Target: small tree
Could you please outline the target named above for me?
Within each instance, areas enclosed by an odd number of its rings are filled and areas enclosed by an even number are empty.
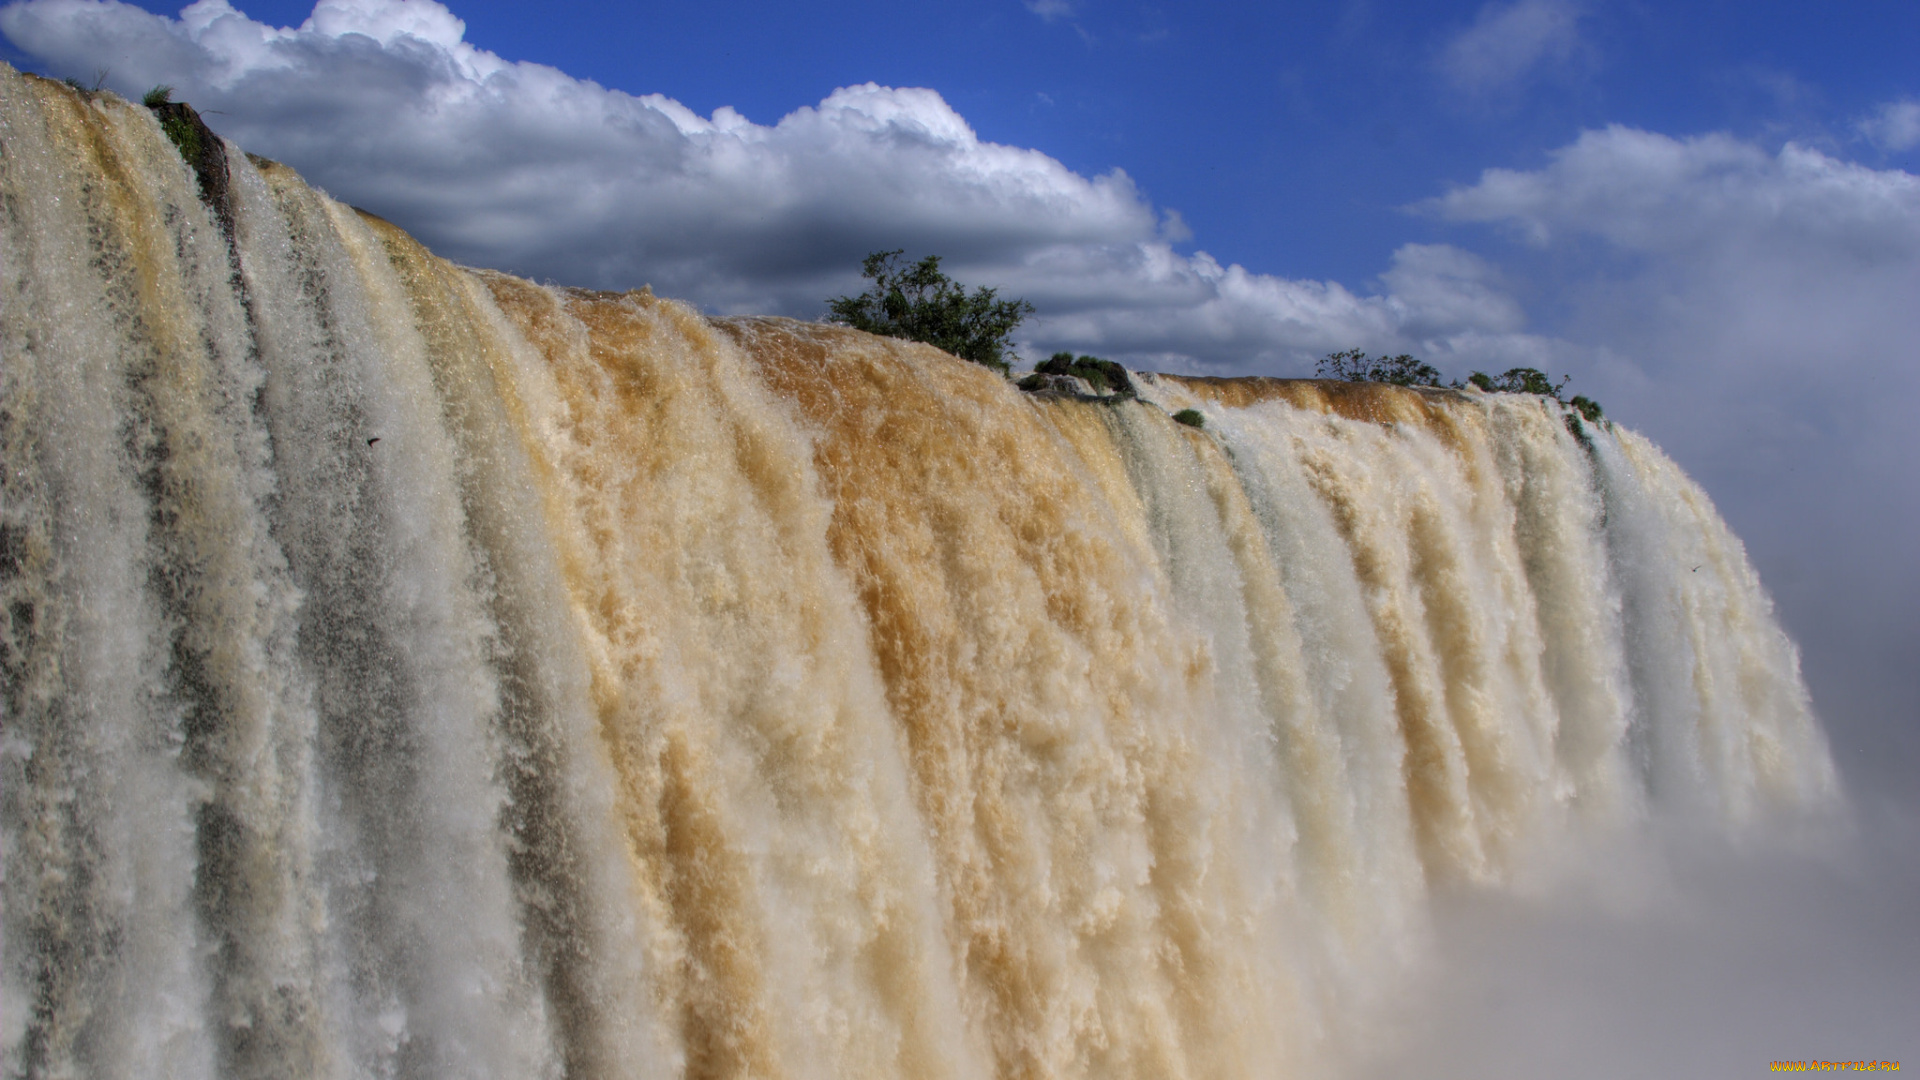
[[[1060,351],[1035,367],[1036,375],[1066,375],[1084,379],[1096,392],[1109,392],[1122,397],[1136,397],[1136,390],[1123,365],[1089,355],[1074,356],[1071,352]]]
[[[872,333],[920,341],[1004,373],[1008,372],[1009,337],[1019,323],[1036,309],[1024,300],[999,300],[996,289],[981,287],[970,293],[939,271],[940,256],[928,256],[908,268],[900,259],[904,249],[871,253],[863,262],[862,275],[873,282],[873,286],[858,296],[830,299],[828,320]]]
[[[1495,377],[1476,371],[1470,374],[1467,383],[1489,393],[1533,394],[1549,398],[1566,406],[1569,411],[1564,414],[1566,427],[1571,434],[1584,445],[1591,447],[1590,438],[1582,422],[1605,425],[1604,412],[1599,403],[1583,395],[1576,395],[1569,401],[1562,401],[1561,395],[1572,376],[1562,376],[1556,384],[1549,375],[1537,369],[1521,367],[1511,369]]]
[[[1488,393],[1534,394],[1560,401],[1589,422],[1603,422],[1603,410],[1598,403],[1583,395],[1564,402],[1561,395],[1572,376],[1562,376],[1557,383],[1545,372],[1527,367],[1512,368],[1494,377],[1475,370],[1464,382],[1443,383],[1437,369],[1406,354],[1369,358],[1362,350],[1352,349],[1330,354],[1316,365],[1316,374],[1322,378],[1359,382],[1377,382],[1404,386],[1447,387],[1458,390],[1470,385]]]
[[[1374,382],[1405,386],[1439,387],[1443,385],[1437,369],[1406,354],[1369,358],[1362,350],[1352,349],[1330,354],[1316,364],[1316,374],[1321,378],[1357,382]]]
[[[1563,376],[1557,385],[1546,373],[1534,368],[1516,367],[1496,376],[1490,376],[1478,371],[1472,373],[1467,381],[1485,391],[1490,392],[1535,394],[1559,399],[1560,394],[1572,376]]]

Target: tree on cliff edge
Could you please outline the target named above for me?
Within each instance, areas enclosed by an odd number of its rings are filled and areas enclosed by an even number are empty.
[[[1024,300],[999,300],[996,289],[981,287],[970,293],[939,271],[940,256],[929,255],[908,268],[900,261],[903,249],[871,253],[863,263],[862,275],[873,282],[873,286],[858,296],[830,299],[828,320],[872,333],[920,341],[1004,373],[1009,369],[1007,354],[1011,332],[1035,308]]]
[[[1443,387],[1438,369],[1409,355],[1369,357],[1359,348],[1330,354],[1315,365],[1318,378],[1357,382],[1373,382],[1404,386]]]

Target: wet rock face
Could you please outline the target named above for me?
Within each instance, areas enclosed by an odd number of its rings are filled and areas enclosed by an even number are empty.
[[[1068,395],[1079,397],[1088,396],[1095,396],[1093,388],[1084,380],[1071,375],[1036,372],[1021,379],[1017,385],[1021,390],[1034,393],[1048,393]]]
[[[220,137],[209,129],[196,111],[185,102],[165,102],[148,106],[185,161],[194,171],[198,180],[202,199],[213,210],[230,242],[233,235],[234,221],[230,190],[230,177],[224,144]]]

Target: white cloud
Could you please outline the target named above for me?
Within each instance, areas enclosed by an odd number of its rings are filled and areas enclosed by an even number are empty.
[[[249,19],[222,0],[201,0],[172,20],[111,0],[27,0],[0,10],[0,31],[60,73],[111,67],[115,86],[131,94],[167,82],[242,147],[290,163],[321,188],[403,224],[442,255],[542,278],[606,288],[652,283],[658,291],[718,308],[818,316],[828,296],[860,288],[854,269],[868,251],[896,247],[942,254],[956,279],[995,285],[1039,304],[1043,317],[1028,326],[1034,347],[1104,347],[1114,356],[1179,368],[1301,370],[1334,348],[1459,350],[1452,337],[1516,331],[1518,315],[1466,253],[1428,247],[1404,250],[1382,282],[1396,294],[1362,297],[1337,284],[1281,279],[1173,251],[1189,235],[1177,212],[1155,210],[1122,171],[1083,177],[1039,151],[984,142],[934,90],[850,86],[766,126],[724,107],[705,118],[664,95],[633,96],[535,64],[511,62],[465,43],[463,23],[434,0],[323,0],[299,28],[274,28]]]
[[[1591,233],[1627,250],[1662,253],[1694,261],[1716,252],[1744,252],[1754,249],[1874,262],[1881,256],[1904,262],[1920,247],[1920,179],[1898,170],[1874,170],[1789,143],[1776,153],[1721,133],[1682,140],[1617,125],[1582,134],[1574,143],[1553,153],[1549,167],[1535,172],[1488,169],[1476,185],[1451,192],[1425,205],[1451,220],[1506,223],[1520,228],[1536,246],[1548,244],[1557,233]]]
[[[1438,62],[1441,75],[1458,90],[1477,95],[1500,89],[1523,79],[1545,60],[1568,58],[1577,43],[1581,7],[1568,0],[1518,0],[1510,4],[1490,3],[1481,8],[1473,25],[1452,38],[1443,48]]]
[[[1050,22],[1056,19],[1072,17],[1075,13],[1074,4],[1068,0],[1024,0],[1025,6],[1033,13]]]
[[[1497,272],[1473,254],[1445,245],[1406,245],[1395,252],[1380,294],[1358,294],[1337,282],[1288,279],[1222,265],[1204,253],[1185,258],[1161,243],[1116,249],[1088,246],[1043,250],[1009,273],[1010,292],[1047,299],[1032,327],[1038,341],[1071,341],[1078,347],[1164,369],[1305,374],[1325,353],[1356,346],[1378,351],[1415,351],[1447,370],[1459,372],[1511,360],[1506,366],[1549,364],[1565,345],[1521,332],[1524,318],[1517,303],[1500,289]]]
[[[1473,254],[1444,245],[1406,245],[1396,251],[1376,293],[1359,293],[1337,282],[1293,279],[1253,272],[1238,264],[1224,265],[1202,251],[1186,257],[1163,242],[1110,245],[1055,245],[1033,250],[991,269],[993,280],[1004,282],[1006,293],[1035,300],[1040,312],[1022,328],[1022,352],[1037,356],[1062,346],[1091,351],[1149,369],[1217,373],[1307,374],[1324,354],[1347,348],[1416,352],[1457,374],[1501,360],[1538,366],[1564,351],[1564,344],[1521,332],[1524,319],[1518,304],[1498,287],[1497,274]]]
[[[0,26],[17,45],[61,70],[111,66],[114,83],[134,92],[164,81],[202,109],[220,131],[249,149],[291,163],[320,186],[407,224],[445,255],[585,284],[636,284],[649,279],[663,290],[729,306],[780,300],[783,280],[857,262],[867,250],[907,242],[945,252],[959,261],[1009,245],[1154,240],[1156,216],[1123,172],[1083,178],[1040,152],[983,142],[934,91],[850,86],[765,127],[725,107],[704,118],[663,95],[632,96],[535,64],[509,62],[462,41],[462,23],[433,0],[323,0],[300,28],[277,29],[251,21],[219,0],[201,0],[172,21],[113,1],[33,0],[0,12]]]
[[[1421,209],[1451,221],[1491,224],[1509,229],[1526,242],[1539,269],[1559,276],[1555,288],[1577,305],[1574,335],[1632,357],[1650,375],[1717,382],[1721,394],[1755,398],[1774,416],[1809,415],[1811,403],[1859,417],[1872,415],[1889,393],[1920,392],[1920,304],[1920,178],[1901,170],[1869,168],[1790,143],[1775,151],[1721,133],[1684,139],[1615,126],[1585,133],[1533,172],[1489,168],[1476,183],[1425,202]],[[1777,392],[1787,387],[1801,398],[1790,403]]]
[[[1883,103],[1869,116],[1858,122],[1857,130],[1876,145],[1887,151],[1902,152],[1920,145],[1920,101],[1909,98]]]
[[[1435,337],[1470,328],[1501,333],[1518,332],[1526,321],[1518,303],[1506,292],[1498,271],[1480,257],[1451,246],[1408,244],[1395,252],[1391,269],[1381,277],[1393,304],[1403,313],[1402,330],[1415,337]]]

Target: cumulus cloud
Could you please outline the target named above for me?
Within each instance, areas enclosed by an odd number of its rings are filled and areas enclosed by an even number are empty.
[[[1276,278],[1173,250],[1187,233],[1176,212],[1156,210],[1121,170],[1087,178],[1038,151],[985,142],[935,91],[864,85],[843,88],[768,125],[723,107],[706,118],[663,95],[634,96],[536,64],[511,62],[464,42],[464,24],[434,0],[322,0],[301,27],[275,28],[250,19],[223,0],[200,0],[171,20],[113,0],[27,0],[0,10],[0,31],[62,75],[110,67],[115,86],[130,94],[167,82],[244,148],[287,162],[332,194],[403,224],[442,255],[540,278],[600,287],[652,286],[714,309],[818,316],[827,296],[860,288],[854,269],[868,251],[896,247],[940,254],[960,281],[993,284],[1038,303],[1042,316],[1027,328],[1030,347],[1105,347],[1115,356],[1172,368],[1306,370],[1316,356],[1341,347],[1458,352],[1460,335],[1511,335],[1520,319],[1466,254],[1420,247],[1397,255],[1383,295],[1358,295],[1337,284]]]
[[[1451,246],[1408,244],[1396,251],[1376,293],[1362,295],[1337,282],[1297,280],[1253,273],[1238,265],[1223,266],[1204,253],[1184,258],[1161,244],[1122,250],[1082,247],[1042,251],[1012,274],[1014,291],[1048,298],[1034,329],[1043,338],[1084,342],[1086,347],[1171,370],[1302,372],[1327,353],[1359,344],[1376,350],[1415,350],[1447,370],[1486,366],[1503,360],[1541,366],[1569,346],[1524,332],[1520,305],[1502,290],[1497,272],[1477,256]]]
[[[324,0],[299,28],[277,29],[252,21],[220,0],[200,0],[172,21],[114,1],[37,0],[6,8],[0,26],[16,44],[62,70],[106,65],[129,91],[164,81],[201,108],[222,132],[248,149],[287,161],[322,187],[409,225],[444,254],[584,284],[654,284],[722,303],[754,303],[813,266],[843,264],[901,234],[960,258],[1007,245],[1152,240],[1156,219],[1123,172],[1083,178],[1040,152],[984,143],[934,91],[855,85],[764,127],[725,107],[706,118],[661,95],[632,96],[535,64],[509,62],[463,42],[464,24],[432,0]]]
[[[1870,115],[1857,123],[1857,130],[1876,145],[1889,152],[1902,152],[1920,145],[1920,102],[1909,98],[1883,103]]]
[[[1578,40],[1578,25],[1582,12],[1579,5],[1568,0],[1519,0],[1510,4],[1489,3],[1480,9],[1473,25],[1452,38],[1444,47],[1437,62],[1442,76],[1456,89],[1476,95],[1504,88],[1530,75],[1539,64],[1550,59],[1564,59],[1571,55]]]
[[[1920,245],[1920,179],[1898,170],[1875,170],[1790,143],[1772,154],[1753,144],[1721,133],[1682,140],[1617,125],[1582,134],[1574,143],[1553,153],[1550,167],[1534,172],[1489,169],[1474,186],[1455,190],[1426,204],[1442,216],[1457,221],[1500,222],[1518,226],[1535,245],[1547,245],[1556,231],[1597,235],[1624,249],[1693,259],[1760,248],[1779,253],[1828,253],[1835,259],[1877,266],[1883,259],[1905,262]]]
[[[1584,134],[1535,171],[1488,169],[1477,183],[1431,200],[1423,209],[1451,221],[1494,224],[1524,241],[1516,259],[1530,261],[1572,309],[1560,332],[1596,350],[1581,383],[1651,433],[1703,480],[1751,548],[1807,651],[1815,695],[1834,730],[1842,764],[1857,777],[1884,770],[1888,781],[1920,761],[1920,678],[1920,566],[1910,552],[1920,521],[1920,439],[1909,416],[1920,384],[1920,178],[1900,170],[1870,168],[1791,143],[1774,150],[1722,134],[1682,139],[1617,126]]]

